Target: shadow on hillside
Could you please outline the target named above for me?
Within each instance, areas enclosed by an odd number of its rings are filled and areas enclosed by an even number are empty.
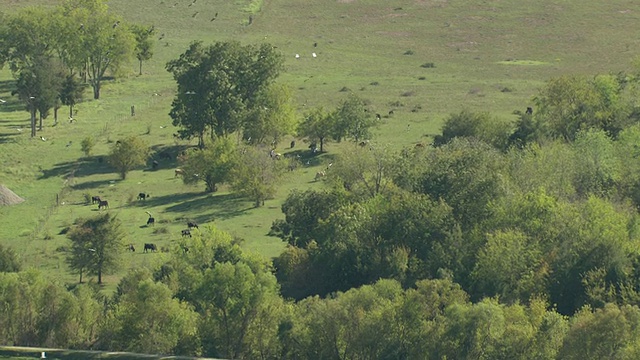
[[[72,186],[74,190],[78,190],[80,191],[93,189],[108,185],[112,180],[100,180],[98,181],[90,181],[86,182],[78,183]]]
[[[18,134],[6,132],[0,132],[0,144],[11,142],[16,136]]]
[[[45,169],[39,179],[44,179],[52,177],[56,177],[65,176],[71,173],[75,169],[74,177],[85,177],[100,174],[115,173],[113,168],[112,168],[104,161],[103,157],[97,156],[99,157],[90,157],[79,160],[79,162],[63,162],[55,164],[52,169]]]
[[[217,219],[228,219],[242,214],[248,210],[252,209],[252,207],[248,207],[245,199],[235,194],[208,194],[200,192],[193,192],[189,193],[174,194],[163,196],[151,197],[143,201],[135,202],[136,206],[147,207],[151,208],[161,206],[168,206],[164,212],[182,213],[197,212],[207,212],[207,214],[190,217],[189,218],[197,222],[208,222]]]

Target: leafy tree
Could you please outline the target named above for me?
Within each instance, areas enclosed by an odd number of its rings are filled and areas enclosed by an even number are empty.
[[[110,151],[108,161],[119,173],[123,181],[126,177],[127,173],[137,167],[145,164],[150,153],[150,149],[146,142],[136,136],[131,136],[124,139],[117,141]]]
[[[67,1],[63,4],[63,16],[74,21],[76,25],[75,40],[78,45],[73,47],[74,51],[73,59],[69,59],[70,66],[76,65],[79,61],[83,61],[90,85],[93,89],[93,99],[99,99],[101,87],[107,70],[114,74],[118,72],[121,66],[128,61],[134,52],[135,44],[134,36],[122,22],[120,17],[108,12],[108,7],[100,0],[86,0],[81,2]],[[75,38],[71,37],[67,39],[67,43]]]
[[[102,273],[108,273],[116,269],[119,262],[123,247],[122,240],[125,236],[121,228],[121,221],[108,213],[93,218],[83,219],[79,219],[77,223],[67,235],[71,242],[71,248],[67,257],[67,262],[71,269],[79,273],[80,277],[80,282],[82,282],[82,276],[85,271],[89,274],[98,276],[98,284],[102,284]]]
[[[334,121],[332,131],[331,131],[333,139],[340,141],[344,138],[350,138],[357,143],[362,140],[366,140],[371,137],[370,128],[375,124],[373,117],[366,111],[365,102],[354,94],[350,94],[347,99],[343,100],[336,110],[331,114]]]
[[[232,170],[237,165],[238,155],[236,147],[233,141],[227,137],[219,137],[212,141],[206,141],[204,149],[192,149],[187,152],[185,156],[181,157],[182,167],[184,171],[183,180],[185,184],[193,184],[202,181],[205,183],[207,192],[216,192],[218,184],[228,182],[232,179]]]
[[[485,142],[499,149],[506,149],[507,145],[507,139],[509,135],[509,127],[504,121],[500,121],[491,117],[489,113],[473,113],[468,110],[464,110],[459,113],[452,114],[446,119],[442,129],[442,135],[437,135],[434,139],[434,145],[440,146],[450,142],[453,138],[460,137],[472,137]]]
[[[95,145],[95,139],[91,136],[87,136],[82,140],[81,145],[81,149],[85,155],[87,157],[91,155],[93,148]]]
[[[60,89],[62,85],[62,79],[53,59],[51,58],[40,57],[31,60],[32,65],[20,69],[16,83],[16,89],[13,93],[18,95],[19,99],[25,102],[26,108],[31,114],[31,136],[36,136],[36,113],[40,112],[40,130],[42,130],[42,120],[47,116],[50,109],[54,107],[55,103],[58,98]]]
[[[253,268],[244,262],[232,263],[227,262],[215,264],[213,268],[205,271],[203,280],[198,291],[200,306],[205,312],[201,333],[207,334],[205,341],[209,344],[208,355],[232,358],[238,358],[250,351],[247,341],[250,334],[251,326],[271,309],[267,306],[271,300],[277,297],[277,284],[274,276],[264,268]],[[277,323],[272,325],[275,330]]]
[[[629,110],[621,95],[624,88],[619,78],[611,75],[599,75],[591,79],[575,76],[563,76],[549,80],[547,84],[536,98],[537,110],[536,117],[545,129],[547,136],[573,141],[577,133],[583,129],[600,129],[605,131],[611,136],[615,137],[620,130],[629,122]]]
[[[211,138],[227,135],[241,129],[243,119],[257,107],[262,106],[257,100],[258,96],[265,91],[278,75],[283,65],[283,58],[268,44],[242,46],[237,42],[219,42],[206,47],[200,42],[194,42],[178,59],[170,61],[166,67],[173,75],[178,84],[177,94],[173,101],[170,113],[174,125],[183,128],[178,132],[183,138],[198,137],[200,146],[204,145],[203,138],[206,131],[210,131]]]
[[[304,119],[298,126],[298,135],[308,140],[309,142],[314,143],[319,142],[320,146],[320,152],[324,152],[324,145],[331,136],[333,132],[334,124],[334,118],[330,113],[326,113],[322,108],[315,108],[305,115]]]
[[[576,171],[574,182],[577,193],[585,197],[591,194],[603,197],[613,195],[621,178],[623,164],[619,160],[615,151],[613,141],[607,136],[603,130],[585,130],[576,134],[576,138],[573,147],[575,154],[574,164]]]
[[[536,192],[543,188],[548,195],[564,199],[571,199],[576,197],[575,181],[577,170],[575,160],[575,151],[563,140],[547,141],[544,145],[534,143],[527,146],[520,150],[513,149],[507,153],[508,172],[511,183],[523,193]]]
[[[296,113],[292,101],[292,96],[290,91],[286,86],[272,84],[265,91],[259,94],[255,100],[256,104],[245,120],[243,128],[243,135],[245,139],[251,139],[248,143],[257,144],[271,143],[275,145],[281,141],[284,136],[292,134],[295,130],[297,123]]]
[[[334,190],[307,190],[303,192],[295,189],[289,193],[281,208],[285,216],[285,220],[275,220],[272,226],[272,233],[292,245],[299,247],[306,247],[311,241],[317,237],[320,225],[324,221],[334,212],[344,205],[348,204],[348,199],[344,193]]]
[[[197,324],[198,316],[188,304],[173,298],[171,291],[165,284],[153,282],[149,277],[133,284],[126,292],[120,294],[117,302],[111,310],[107,313],[106,320],[100,330],[101,334],[99,347],[109,350],[118,350],[145,353],[156,353],[186,355],[199,355],[200,351],[197,345]],[[184,348],[189,343],[191,347]]]
[[[0,243],[0,272],[17,272],[21,270],[21,263],[18,258],[14,250],[8,246],[4,246]]]
[[[616,359],[635,359],[639,355],[640,343],[640,312],[636,306],[617,306],[613,304],[607,304],[601,309],[582,308],[570,321],[570,328],[557,358],[568,359],[601,359],[605,358]]]
[[[275,195],[277,183],[284,171],[285,163],[270,157],[267,151],[262,151],[256,148],[249,147],[244,149],[237,166],[234,167],[232,174],[233,181],[231,185],[234,190],[254,201],[256,207],[263,205],[265,200],[270,198]]]
[[[71,74],[66,76],[62,84],[60,92],[60,101],[65,105],[69,106],[69,116],[71,120],[73,117],[73,107],[81,101],[83,97],[83,94],[86,88],[75,75]]]
[[[142,75],[142,67],[143,61],[147,61],[151,59],[153,55],[153,48],[154,42],[153,37],[155,34],[155,29],[153,26],[149,27],[134,24],[130,27],[136,39],[135,55],[139,62],[139,75]]]
[[[22,69],[33,69],[36,64],[36,59],[41,58],[50,58],[53,54],[56,34],[53,29],[50,14],[45,8],[30,6],[22,9],[11,15],[5,15],[3,30],[0,33],[0,45],[2,48],[0,51],[3,55],[4,61],[0,61],[0,63],[8,62],[11,70],[15,74],[21,72]]]
[[[505,163],[502,156],[492,148],[478,140],[468,139],[457,139],[444,146],[439,148],[429,154],[424,165],[425,169],[421,177],[418,191],[428,195],[434,199],[442,199],[453,208],[453,212],[463,229],[470,229],[489,216],[489,204],[505,194],[506,186],[505,180],[500,174],[505,168]]]
[[[536,296],[545,296],[547,288],[548,276],[543,265],[542,253],[536,243],[532,241],[522,234],[514,231],[500,232],[487,235],[487,242],[480,251],[472,276],[475,289],[479,293],[477,297],[481,298],[485,296],[498,296],[502,302],[512,304],[518,302],[525,302]]]
[[[372,145],[368,147],[360,147],[346,155],[338,156],[333,166],[327,171],[330,178],[333,178],[335,186],[342,187],[346,190],[360,197],[373,197],[390,189],[396,168],[398,157],[387,148],[382,146]]]

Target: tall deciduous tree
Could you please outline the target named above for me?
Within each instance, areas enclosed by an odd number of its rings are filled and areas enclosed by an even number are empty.
[[[131,136],[121,140],[117,141],[112,148],[108,161],[118,172],[123,180],[126,178],[127,173],[137,167],[145,164],[150,153],[150,149],[147,143],[138,137],[136,136]]]
[[[227,137],[219,137],[212,141],[206,141],[204,149],[192,149],[186,153],[186,155],[180,158],[182,162],[181,168],[184,171],[183,180],[185,184],[194,184],[200,181],[205,183],[207,192],[216,192],[218,184],[227,182],[232,179],[232,170],[237,163],[238,159],[238,155],[236,147],[233,141]]]
[[[83,95],[86,88],[81,82],[79,78],[75,74],[71,74],[66,76],[62,84],[60,95],[60,101],[65,105],[69,106],[69,115],[70,119],[73,118],[73,107],[82,100]]]
[[[243,138],[252,140],[248,141],[253,144],[257,144],[270,143],[275,145],[281,141],[284,136],[292,134],[295,130],[297,123],[296,114],[290,90],[286,86],[274,84],[258,95],[255,100],[256,104],[246,118],[243,127]]]
[[[232,173],[233,180],[232,187],[241,194],[254,201],[256,207],[263,205],[265,200],[275,196],[277,182],[280,178],[284,171],[285,163],[279,160],[270,157],[267,151],[263,151],[249,146],[240,157],[240,161]]]
[[[127,62],[134,53],[135,43],[134,37],[126,25],[122,23],[122,19],[114,14],[109,13],[106,4],[101,0],[85,0],[78,2],[68,1],[64,4],[63,16],[75,20],[77,28],[77,34],[75,39],[70,37],[69,41],[80,41],[82,52],[72,55],[75,57],[82,57],[90,85],[93,89],[94,99],[99,99],[102,82],[107,71],[116,74],[122,65]],[[78,60],[74,60],[69,62],[75,64]]]
[[[102,327],[99,347],[110,350],[119,350],[144,353],[155,353],[187,355],[199,355],[199,350],[196,341],[190,340],[196,338],[197,328],[197,315],[189,305],[174,298],[172,292],[165,284],[153,282],[149,277],[133,284],[124,292],[119,295],[117,302],[107,314],[107,318]],[[196,345],[192,347],[183,347],[187,342]]]
[[[344,138],[349,138],[357,143],[362,140],[368,140],[371,136],[370,129],[374,124],[374,119],[366,110],[364,101],[354,94],[350,94],[347,99],[343,100],[336,110],[332,114],[334,121],[334,125],[332,131],[332,136],[336,141],[340,141]]]
[[[135,55],[139,63],[139,75],[142,75],[142,67],[143,61],[149,61],[153,56],[153,46],[154,42],[153,37],[155,34],[155,29],[153,26],[149,27],[133,24],[131,29],[135,37],[136,42],[135,51]]]
[[[120,220],[108,213],[93,218],[83,219],[79,219],[67,236],[71,241],[71,248],[67,258],[67,262],[71,269],[79,273],[81,283],[83,272],[98,276],[98,284],[102,284],[102,275],[116,269],[119,262],[123,247],[122,240],[124,237],[124,233],[121,228],[121,224]]]
[[[331,114],[326,112],[321,108],[315,108],[304,116],[304,120],[298,125],[298,135],[308,140],[309,142],[314,143],[319,142],[320,148],[319,147],[320,152],[324,152],[324,146],[327,140],[330,139],[333,132],[334,124],[334,118]]]
[[[170,115],[175,126],[181,127],[179,133],[183,138],[198,137],[200,146],[204,146],[203,137],[208,130],[211,137],[227,135],[241,129],[243,119],[257,106],[263,106],[257,100],[258,95],[265,91],[279,74],[283,66],[283,58],[268,44],[243,46],[236,42],[219,42],[206,47],[200,42],[194,42],[178,59],[168,62],[166,69],[173,74],[178,85],[177,94],[173,101]]]

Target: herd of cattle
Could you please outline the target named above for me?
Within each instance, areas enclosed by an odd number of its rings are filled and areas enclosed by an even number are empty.
[[[91,204],[98,204],[98,210],[104,210],[109,208],[109,204],[107,200],[103,200],[100,196],[91,196]],[[197,223],[190,220],[187,224],[188,228],[181,231],[182,237],[192,237],[191,230],[195,228],[200,229]],[[157,252],[159,247],[154,243],[145,243],[143,249],[143,253],[152,252]],[[154,226],[155,224],[155,218],[150,214],[152,213],[146,212],[149,216],[146,225],[149,226],[149,225]],[[140,192],[137,197],[137,200],[145,200],[150,197],[150,194]],[[136,250],[134,244],[126,244],[126,249],[131,252],[135,252]],[[182,245],[182,249],[185,253],[189,251],[188,247]],[[176,175],[178,172],[181,169],[176,169]]]

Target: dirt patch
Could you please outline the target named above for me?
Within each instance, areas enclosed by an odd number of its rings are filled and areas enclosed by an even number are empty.
[[[17,204],[23,202],[24,200],[9,189],[3,185],[0,184],[0,206],[5,206]]]
[[[337,0],[338,3],[351,3],[355,2],[355,0]]]

